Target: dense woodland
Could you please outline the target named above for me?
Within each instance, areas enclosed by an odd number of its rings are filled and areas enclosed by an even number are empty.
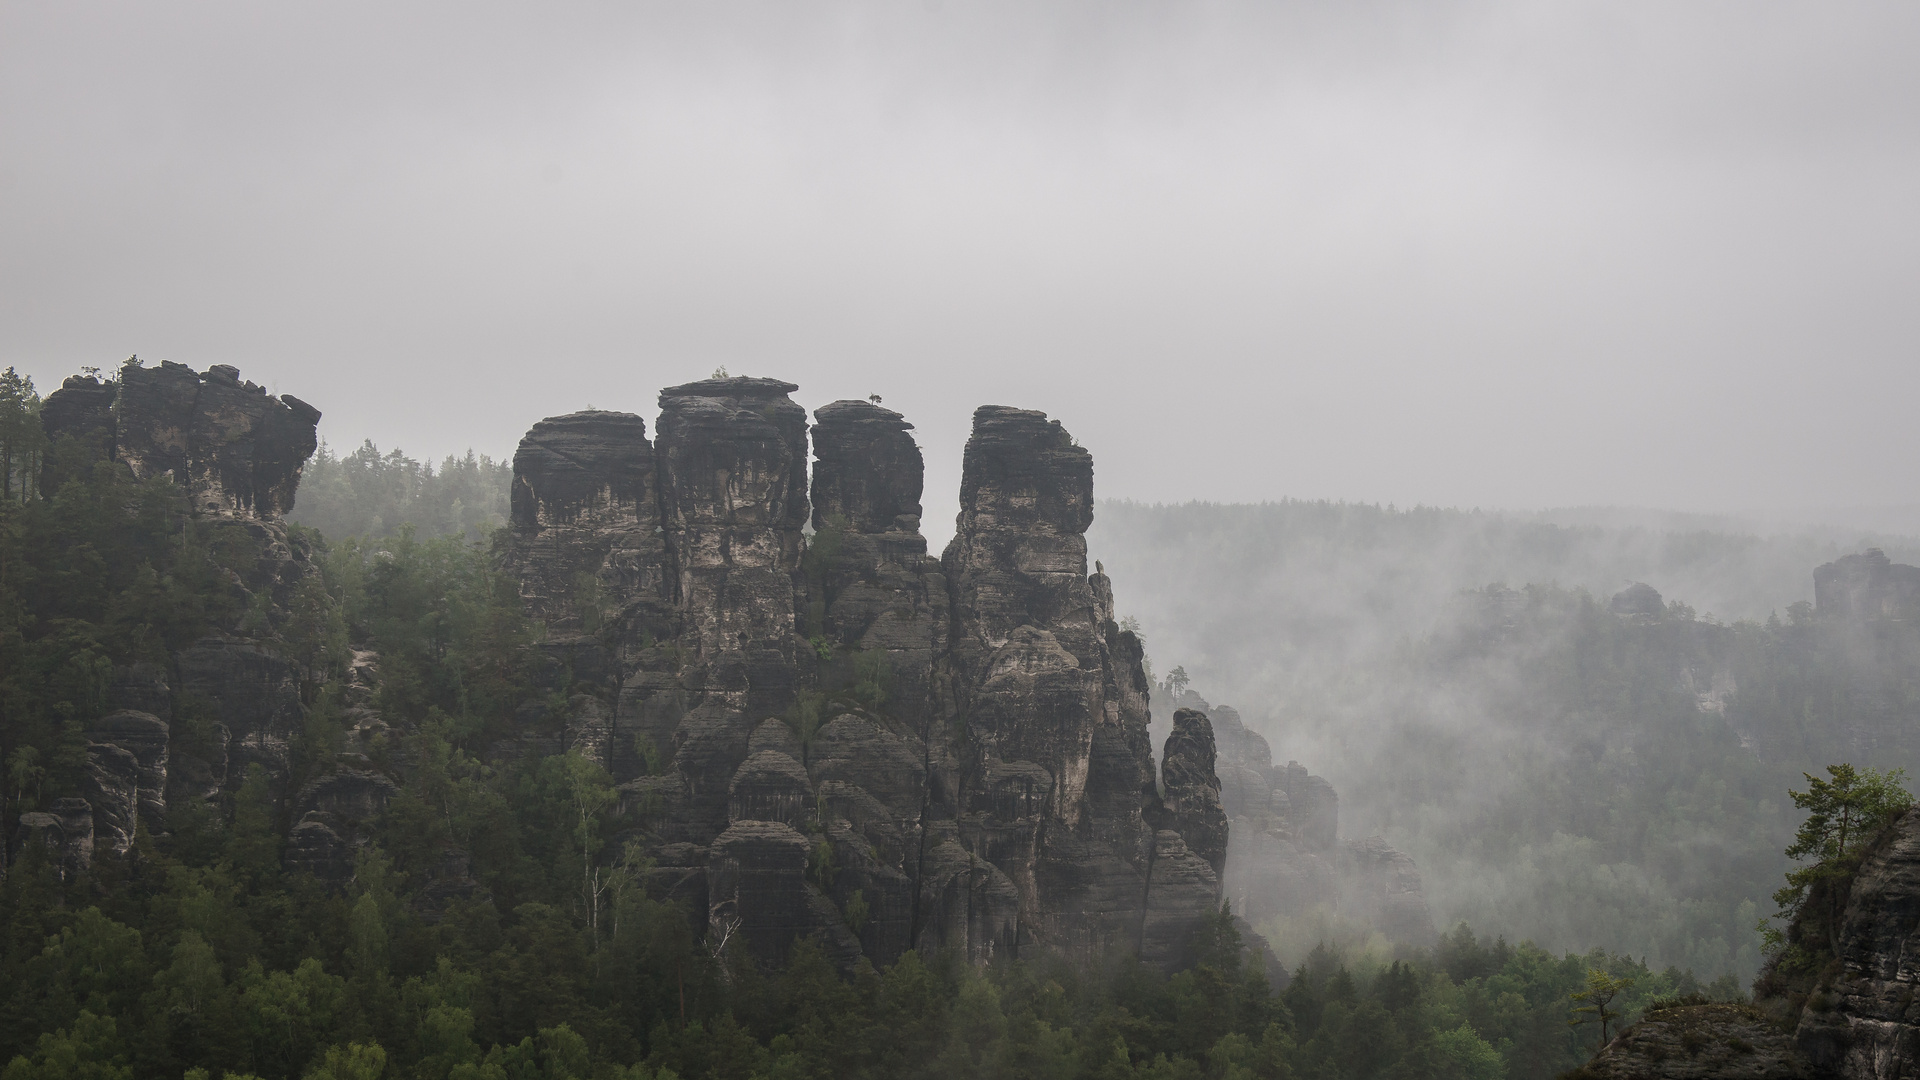
[[[621,814],[606,773],[578,756],[500,752],[502,741],[560,723],[560,705],[535,688],[527,647],[537,634],[465,511],[445,512],[431,540],[408,527],[377,537],[292,528],[323,572],[281,612],[248,607],[227,584],[248,574],[255,549],[243,525],[191,517],[170,480],[137,481],[77,445],[36,446],[31,388],[15,379],[1,421],[9,485],[0,509],[0,803],[6,822],[81,788],[86,723],[101,712],[114,666],[155,661],[211,630],[245,628],[307,671],[307,719],[287,787],[295,787],[343,750],[343,677],[353,648],[379,653],[378,708],[396,733],[370,752],[402,785],[344,888],[283,872],[284,794],[259,770],[219,801],[170,807],[162,833],[143,831],[128,858],[102,850],[89,873],[63,878],[41,851],[13,845],[0,901],[0,1055],[6,1078],[180,1076],[500,1078],[902,1076],[1548,1078],[1581,1062],[1597,1036],[1568,1022],[1591,969],[1631,980],[1624,1011],[1676,994],[1739,995],[1726,920],[1757,919],[1779,880],[1781,845],[1750,822],[1791,832],[1780,778],[1672,670],[1674,655],[1723,659],[1740,673],[1742,706],[1782,738],[1825,730],[1818,707],[1855,686],[1851,662],[1804,611],[1786,621],[1724,628],[1677,606],[1638,621],[1618,619],[1582,593],[1549,588],[1466,596],[1453,620],[1394,654],[1407,677],[1468,683],[1500,723],[1541,725],[1566,751],[1529,758],[1527,742],[1487,745],[1413,729],[1383,770],[1387,824],[1490,863],[1556,843],[1533,886],[1486,909],[1497,914],[1565,908],[1583,947],[1555,952],[1458,927],[1432,948],[1383,953],[1319,946],[1277,987],[1222,916],[1210,924],[1197,967],[1168,977],[1118,956],[1089,971],[1034,958],[976,968],[938,954],[843,978],[806,947],[780,972],[719,963],[695,930],[705,915],[650,896],[623,840],[646,822]],[[354,501],[380,485],[341,481],[335,520],[390,525],[407,500],[483,505],[371,449],[318,468],[412,475],[379,503]],[[1417,826],[1396,817],[1458,796],[1430,787],[1431,761],[1471,776],[1487,751],[1527,784],[1526,797]],[[1676,944],[1649,956],[1634,933],[1652,880],[1689,895],[1669,919]],[[479,888],[467,900],[431,904],[423,889],[442,851],[469,851]],[[1723,977],[1704,987],[1685,968]],[[1482,922],[1495,934],[1525,923]]]

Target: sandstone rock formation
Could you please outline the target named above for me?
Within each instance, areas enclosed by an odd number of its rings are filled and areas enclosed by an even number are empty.
[[[295,397],[274,397],[252,381],[242,382],[235,367],[214,364],[205,374],[166,360],[151,369],[131,362],[120,370],[117,385],[89,376],[70,377],[45,402],[41,424],[51,442],[67,437],[96,442],[112,458],[126,464],[138,479],[169,474],[186,488],[194,512],[274,521],[291,508],[303,465],[317,448],[318,411]]]
[[[1760,1010],[1744,1004],[1709,1004],[1651,1009],[1591,1062],[1568,1074],[1569,1080],[1710,1080],[1809,1080],[1818,1075],[1795,1048],[1793,1035]]]
[[[1632,616],[1639,615],[1657,617],[1666,611],[1664,600],[1659,592],[1647,584],[1636,582],[1612,596],[1608,603],[1609,612],[1618,615]]]
[[[105,842],[122,855],[130,849],[142,822],[156,830],[164,820],[168,782],[169,724],[150,713],[122,709],[92,722],[87,731],[89,759],[88,795],[96,820],[95,843]]]
[[[1338,796],[1331,784],[1296,762],[1274,767],[1269,743],[1229,706],[1211,706],[1193,690],[1161,686],[1156,694],[1176,706],[1176,737],[1181,716],[1208,715],[1217,749],[1220,805],[1230,826],[1222,873],[1224,893],[1236,912],[1257,927],[1277,915],[1298,915],[1319,909],[1352,925],[1380,931],[1392,942],[1421,945],[1432,942],[1434,930],[1419,872],[1410,857],[1379,838],[1341,839],[1338,835]]]
[[[65,378],[61,388],[49,395],[42,404],[40,418],[43,432],[56,452],[48,455],[43,464],[40,483],[43,494],[53,494],[63,479],[62,470],[70,465],[60,444],[63,439],[76,441],[82,461],[113,454],[115,424],[113,408],[117,392],[116,386],[90,375],[75,375]]]
[[[1912,960],[1912,943],[1920,933],[1920,809],[1910,809],[1874,840],[1853,877],[1834,886],[1844,896],[1834,953],[1829,955],[1821,884],[1787,932],[1788,940],[1812,951],[1811,962],[1788,963],[1776,956],[1756,983],[1754,1006],[1699,1005],[1654,1011],[1623,1033],[1574,1076],[1656,1078],[1714,1076],[1891,1080],[1920,1074],[1920,971]]]
[[[1920,933],[1920,810],[1910,810],[1875,844],[1851,882],[1838,934],[1837,963],[1818,976],[1801,1011],[1794,1039],[1800,1052],[1821,1072],[1845,1078],[1888,1078],[1920,1074],[1920,1012],[1914,1004],[1920,993],[1920,973],[1912,954],[1915,935]],[[1800,988],[1782,979],[1781,986],[1793,997]]]
[[[20,816],[13,849],[23,854],[30,849],[43,853],[62,879],[68,879],[85,871],[92,864],[95,842],[95,817],[93,808],[86,800],[68,797],[54,800],[47,811],[26,812]]]
[[[282,856],[283,867],[290,872],[306,872],[321,880],[338,884],[352,878],[356,850],[369,839],[363,830],[375,820],[398,790],[393,781],[378,773],[354,769],[342,769],[306,783],[292,801],[292,816],[295,822]]]
[[[656,890],[705,905],[709,942],[776,964],[798,936],[815,936],[840,963],[889,963],[909,948],[953,947],[976,959],[1039,948],[1085,958],[1121,948],[1168,966],[1182,963],[1198,920],[1217,906],[1226,835],[1206,716],[1190,719],[1173,751],[1172,804],[1160,798],[1147,732],[1147,687],[1138,639],[1115,625],[1106,575],[1088,572],[1084,535],[1092,512],[1092,457],[1041,412],[982,407],[966,449],[957,536],[938,560],[919,531],[924,464],[903,417],[869,402],[838,401],[815,412],[810,488],[806,420],[787,382],[717,378],[664,390],[654,442],[638,416],[579,413],[535,424],[517,453],[511,559],[530,609],[546,624],[545,647],[575,692],[568,739],[611,769],[654,861],[648,880]]]
[[[291,508],[303,465],[317,448],[316,428],[320,412],[294,397],[276,398],[254,382],[242,382],[235,367],[214,364],[204,374],[165,360],[153,369],[129,365],[121,370],[116,423],[115,456],[141,478],[169,474],[186,486],[195,512],[275,520]]]
[[[1819,615],[1856,622],[1883,620],[1914,621],[1920,618],[1920,567],[1892,563],[1880,549],[1874,548],[1861,553],[1849,555],[1816,568],[1814,572],[1815,609]]]
[[[75,375],[46,399],[39,419],[54,452],[48,456],[42,487],[50,493],[65,479],[62,470],[89,468],[102,459],[121,463],[137,478],[170,477],[184,489],[188,513],[226,531],[253,551],[248,574],[228,572],[225,584],[239,608],[276,624],[285,618],[295,592],[319,574],[304,541],[290,536],[280,517],[292,506],[302,468],[316,448],[317,410],[290,396],[277,398],[222,364],[200,373],[170,361],[148,369],[130,361],[113,381]],[[89,866],[96,848],[127,853],[140,829],[163,830],[168,804],[214,798],[241,779],[249,765],[262,765],[276,784],[287,779],[291,747],[304,722],[298,672],[290,661],[259,643],[255,629],[236,624],[180,650],[166,664],[144,663],[113,669],[106,696],[112,710],[87,725],[86,800],[70,799],[21,823],[37,841],[58,847],[64,865],[75,872]],[[193,724],[174,725],[175,703],[194,702]]]

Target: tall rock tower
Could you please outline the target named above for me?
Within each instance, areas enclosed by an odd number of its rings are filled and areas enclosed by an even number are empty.
[[[957,535],[937,560],[919,530],[924,466],[908,422],[871,402],[838,401],[815,412],[810,491],[806,419],[787,382],[713,379],[664,390],[653,444],[639,416],[580,413],[535,424],[516,455],[512,558],[529,608],[547,624],[546,647],[578,690],[571,741],[615,772],[655,860],[654,885],[705,906],[710,940],[778,964],[799,936],[813,936],[841,963],[890,963],[907,949],[958,948],[977,960],[1040,949],[1086,959],[1122,950],[1170,968],[1185,963],[1194,929],[1217,906],[1225,821],[1195,793],[1168,807],[1154,780],[1140,642],[1115,624],[1110,582],[1087,565],[1085,532],[1092,519],[1092,456],[1043,413],[988,405],[978,410],[965,454]],[[1170,746],[1182,783],[1207,784],[1213,761]],[[1203,714],[1185,737],[1212,747]]]

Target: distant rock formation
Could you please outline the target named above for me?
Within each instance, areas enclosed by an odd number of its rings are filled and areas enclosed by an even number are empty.
[[[1848,555],[1816,568],[1813,574],[1816,612],[1821,616],[1854,622],[1885,620],[1911,622],[1920,619],[1920,567],[1892,563],[1881,549],[1873,548],[1861,553]]]
[[[168,782],[169,724],[150,713],[123,709],[92,722],[86,733],[89,754],[88,797],[96,817],[95,844],[105,842],[122,855],[130,849],[143,822],[156,830],[164,820]]]
[[[1632,616],[1637,615],[1657,617],[1665,613],[1665,604],[1661,594],[1650,585],[1637,582],[1612,596],[1608,605],[1609,611],[1616,615]]]
[[[1175,707],[1176,738],[1182,717],[1208,715],[1218,750],[1218,773],[1223,835],[1228,839],[1223,869],[1224,892],[1235,912],[1256,927],[1277,915],[1299,915],[1319,908],[1350,923],[1379,931],[1395,943],[1429,945],[1435,933],[1421,877],[1412,859],[1377,837],[1341,840],[1338,835],[1339,799],[1332,785],[1297,762],[1274,767],[1269,743],[1229,706],[1210,706],[1197,692],[1158,687],[1156,709],[1164,702]],[[1169,785],[1167,800],[1172,804],[1175,794]]]
[[[1042,412],[983,406],[965,451],[958,531],[942,559],[931,558],[920,529],[923,459],[902,416],[866,401],[838,401],[815,412],[810,488],[807,419],[782,381],[733,377],[663,390],[655,441],[637,415],[583,412],[536,423],[516,454],[511,561],[530,609],[546,623],[545,649],[577,693],[568,739],[614,772],[627,806],[643,819],[654,887],[705,905],[708,940],[777,964],[800,936],[814,936],[840,964],[890,963],[909,948],[953,947],[976,959],[1037,949],[1085,958],[1122,948],[1169,967],[1184,963],[1198,921],[1217,906],[1226,835],[1206,716],[1193,718],[1170,753],[1178,799],[1162,803],[1147,736],[1147,686],[1138,639],[1115,625],[1106,575],[1088,571],[1084,536],[1092,510],[1092,457]]]

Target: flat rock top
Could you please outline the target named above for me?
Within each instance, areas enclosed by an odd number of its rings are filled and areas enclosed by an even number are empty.
[[[595,427],[626,428],[637,424],[644,428],[645,418],[631,412],[588,409],[546,418],[535,423],[529,432],[529,438],[553,429],[593,428]]]
[[[914,426],[905,420],[902,414],[882,407],[869,400],[839,400],[817,408],[814,412],[815,419],[822,425],[884,425],[895,430],[910,430]]]
[[[1585,1066],[1568,1074],[1569,1080],[1685,1080],[1712,1078],[1732,1080],[1801,1080],[1813,1074],[1794,1049],[1793,1037],[1751,1006],[1735,1004],[1707,1004],[1655,1010],[1619,1036]]]
[[[169,733],[169,725],[153,714],[136,710],[120,710],[99,718],[88,726],[89,733],[134,735],[139,734],[149,734],[164,737]]]
[[[799,385],[775,379],[752,377],[731,377],[701,380],[663,389],[659,395],[663,408],[667,399],[678,397],[700,397],[743,398],[783,396],[798,391]]]

